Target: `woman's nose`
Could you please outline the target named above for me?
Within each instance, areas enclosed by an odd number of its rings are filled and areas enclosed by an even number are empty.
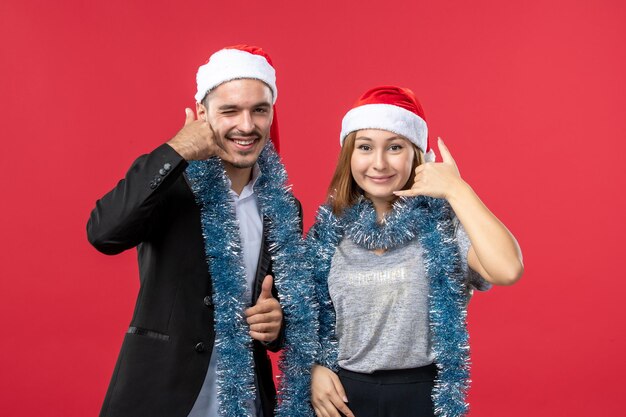
[[[383,170],[387,167],[387,163],[386,156],[384,152],[376,152],[375,155],[373,163],[373,168],[379,170]]]

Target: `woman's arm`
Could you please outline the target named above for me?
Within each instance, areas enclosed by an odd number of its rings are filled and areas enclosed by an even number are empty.
[[[484,204],[468,184],[460,178],[459,183],[452,189],[447,199],[466,231],[471,243],[467,257],[468,265],[488,281],[497,285],[510,285],[516,282],[523,274],[523,264],[521,250],[515,238],[504,225]]]
[[[317,417],[340,417],[339,411],[347,417],[355,417],[346,404],[348,400],[346,396],[345,391],[338,377],[332,370],[320,365],[314,365],[311,374],[311,402]]]
[[[461,178],[455,162],[443,141],[439,138],[438,145],[442,159],[442,163],[428,163],[418,166],[415,171],[415,183],[410,190],[394,192],[400,196],[412,196],[423,195],[438,198],[445,198],[449,203],[465,229],[471,242],[471,246],[468,253],[468,263],[470,267],[490,282],[497,285],[510,285],[516,282],[522,275],[524,270],[521,250],[515,238],[491,211],[487,208],[469,185]]]

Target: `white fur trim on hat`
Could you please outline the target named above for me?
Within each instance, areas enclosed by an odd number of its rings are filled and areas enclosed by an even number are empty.
[[[429,151],[424,153],[424,162],[435,162],[436,158],[436,156],[433,150],[431,148]]]
[[[274,69],[263,56],[257,55],[247,52],[235,49],[222,49],[211,56],[208,63],[199,67],[196,77],[197,85],[197,92],[194,97],[197,103],[203,99],[207,92],[225,82],[237,79],[256,79],[262,81],[268,85],[272,91],[273,95],[273,104],[275,104],[277,98],[276,77]]]
[[[424,152],[426,152],[427,146],[428,130],[426,122],[416,114],[408,110],[394,105],[386,104],[367,104],[351,109],[344,117],[342,121],[342,128],[340,138],[340,143],[343,147],[343,142],[347,135],[355,131],[366,129],[375,129],[386,130],[398,134],[408,139]]]

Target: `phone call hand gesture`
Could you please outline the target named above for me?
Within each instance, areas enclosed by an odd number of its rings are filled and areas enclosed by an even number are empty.
[[[447,147],[441,138],[438,138],[438,149],[442,159],[441,163],[430,162],[424,163],[418,166],[415,170],[414,184],[410,189],[406,190],[395,191],[394,195],[412,197],[421,195],[431,197],[448,199],[456,187],[463,183],[456,163]]]
[[[167,143],[186,160],[204,160],[216,155],[224,160],[227,155],[223,148],[218,143],[211,125],[205,120],[200,120],[196,118],[194,112],[189,108],[185,109],[186,116],[183,128]]]

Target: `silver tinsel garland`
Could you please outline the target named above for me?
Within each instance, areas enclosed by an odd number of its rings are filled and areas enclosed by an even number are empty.
[[[215,348],[218,354],[217,379],[219,410],[221,415],[227,417],[245,417],[249,415],[248,405],[255,397],[252,345],[249,329],[244,317],[246,284],[238,224],[228,192],[228,181],[220,159],[212,158],[205,161],[192,161],[186,172],[201,211],[202,231],[205,243],[205,252],[211,275],[215,308]],[[269,230],[265,232],[269,244],[275,285],[278,291],[284,318],[285,343],[279,367],[283,374],[278,392],[279,398],[277,416],[292,417],[313,415],[309,404],[310,390],[310,369],[317,354],[317,304],[309,274],[309,265],[305,260],[298,211],[294,198],[286,184],[287,178],[283,164],[269,141],[258,159],[261,174],[255,185],[255,192],[262,215],[266,217]]]
[[[327,284],[331,261],[335,251],[344,236],[367,249],[389,249],[406,244],[417,237],[424,250],[426,272],[430,283],[429,306],[429,319],[435,359],[439,371],[432,394],[436,415],[444,417],[466,416],[468,409],[466,396],[469,385],[469,342],[466,324],[466,290],[458,245],[454,236],[453,213],[449,205],[443,200],[420,196],[413,198],[402,198],[395,203],[392,211],[384,220],[382,224],[377,222],[376,213],[371,203],[365,198],[346,210],[340,217],[336,217],[329,206],[322,206],[318,212],[317,221],[307,235],[307,256],[314,261],[313,273],[319,305],[319,339],[321,347],[317,362],[331,369],[337,370],[337,342],[335,334],[335,314]]]

